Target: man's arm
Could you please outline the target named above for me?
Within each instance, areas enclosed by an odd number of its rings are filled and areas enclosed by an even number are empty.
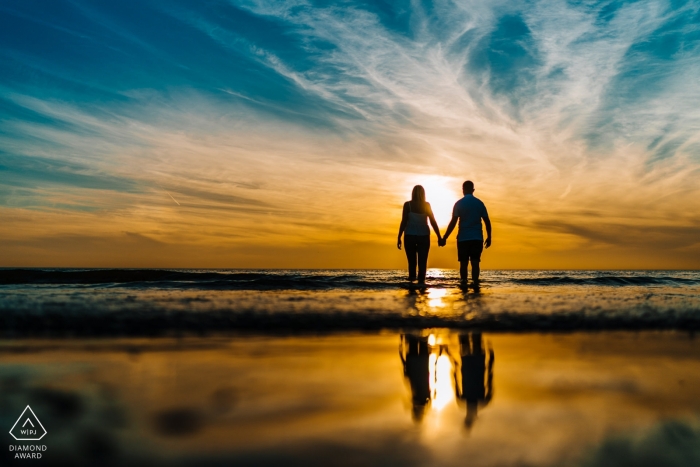
[[[443,237],[443,243],[445,243],[450,235],[453,231],[457,224],[459,217],[457,217],[453,216],[451,221],[444,236]]]
[[[453,208],[452,218],[449,224],[445,234],[442,239],[440,246],[445,246],[448,238],[456,226],[459,219],[457,208],[457,203]]]
[[[487,214],[483,219],[485,226],[487,234],[487,237],[484,243],[485,247],[486,248],[490,248],[492,239],[491,241],[492,228],[490,220]]]
[[[406,204],[404,204],[402,213],[402,217],[401,222],[399,228],[397,243],[397,247],[400,251],[402,247],[402,242],[401,238],[406,226],[407,222],[407,208]]]

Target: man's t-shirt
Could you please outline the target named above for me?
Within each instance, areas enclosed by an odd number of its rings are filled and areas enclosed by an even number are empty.
[[[470,194],[465,196],[455,203],[453,210],[453,217],[459,217],[459,225],[457,239],[458,242],[470,240],[484,240],[483,236],[481,218],[488,218],[488,214],[485,206],[482,201]]]

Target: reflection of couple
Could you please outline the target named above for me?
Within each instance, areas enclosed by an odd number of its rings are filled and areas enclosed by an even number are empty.
[[[466,284],[468,276],[468,265],[471,260],[472,267],[472,276],[474,283],[478,284],[480,270],[479,266],[480,258],[484,245],[487,249],[491,244],[491,223],[484,203],[473,195],[475,189],[472,181],[465,181],[462,186],[464,197],[455,203],[451,221],[443,238],[441,234],[430,205],[426,200],[425,191],[422,186],[418,185],[413,188],[411,201],[404,202],[402,219],[399,229],[397,246],[401,250],[403,237],[403,243],[408,261],[409,281],[417,280],[419,284],[424,284],[426,275],[428,253],[430,248],[430,229],[428,225],[428,219],[438,237],[438,246],[445,246],[448,238],[459,221],[459,227],[457,237],[458,260],[460,261],[460,274],[462,282]],[[481,220],[486,227],[487,237],[484,242]],[[419,271],[416,276],[416,266]]]
[[[494,352],[490,345],[486,346],[480,333],[459,334],[459,358],[453,357],[447,345],[431,346],[427,337],[405,334],[401,336],[400,352],[405,378],[409,381],[412,398],[412,416],[415,421],[420,423],[431,400],[431,367],[430,355],[434,353],[446,353],[452,361],[454,390],[457,401],[466,405],[465,427],[470,430],[476,420],[479,407],[487,406],[493,397],[493,376]],[[433,375],[437,378],[437,371],[433,371]]]

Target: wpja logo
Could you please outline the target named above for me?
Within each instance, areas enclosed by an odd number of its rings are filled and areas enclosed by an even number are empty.
[[[9,432],[17,441],[39,441],[48,433],[28,404]],[[40,459],[42,456],[42,452],[46,451],[46,445],[24,444],[26,445],[10,445],[9,450],[15,452],[15,459]]]

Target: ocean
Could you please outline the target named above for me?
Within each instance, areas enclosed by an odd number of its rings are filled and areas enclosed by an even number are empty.
[[[48,466],[347,466],[607,467],[672,466],[700,466],[700,329],[700,271],[483,271],[481,287],[460,288],[456,271],[431,269],[424,289],[407,284],[404,270],[280,270],[48,269],[0,269],[0,425],[8,434],[0,465],[26,465],[25,453],[42,455],[35,463]],[[13,438],[29,406],[44,431],[36,442]]]
[[[460,288],[457,270],[429,269],[425,288],[417,288],[406,282],[406,272],[399,270],[247,270],[173,269],[0,269],[0,334],[6,336],[53,336],[70,335],[143,336],[227,332],[243,330],[304,332],[315,331],[442,328],[499,331],[672,329],[693,331],[700,328],[700,271],[603,271],[483,270],[480,287]]]

